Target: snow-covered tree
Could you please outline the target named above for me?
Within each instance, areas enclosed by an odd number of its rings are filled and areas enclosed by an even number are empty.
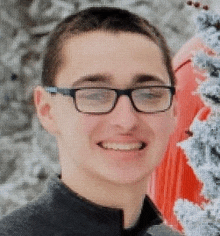
[[[183,227],[185,235],[190,236],[220,236],[220,15],[210,11],[204,11],[197,16],[196,23],[198,30],[198,35],[203,41],[214,53],[213,55],[207,55],[206,53],[201,51],[196,54],[193,59],[194,66],[201,70],[201,72],[205,74],[206,79],[198,84],[197,92],[207,107],[210,107],[211,111],[205,120],[201,120],[196,117],[191,125],[190,130],[193,135],[179,144],[186,154],[188,158],[188,163],[194,171],[198,178],[203,184],[202,193],[208,201],[199,206],[185,199],[179,199],[176,203],[174,209],[176,215]]]

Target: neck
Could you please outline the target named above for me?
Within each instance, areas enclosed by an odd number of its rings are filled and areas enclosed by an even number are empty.
[[[129,228],[135,225],[139,218],[142,209],[143,203],[147,188],[147,181],[145,180],[139,181],[138,183],[126,184],[125,185],[121,184],[114,183],[109,181],[92,177],[88,175],[84,175],[77,173],[77,170],[73,170],[70,172],[62,170],[61,180],[71,189],[75,192],[89,200],[99,205],[112,208],[118,208],[123,209],[124,215],[124,228]],[[70,173],[72,174],[65,174]]]

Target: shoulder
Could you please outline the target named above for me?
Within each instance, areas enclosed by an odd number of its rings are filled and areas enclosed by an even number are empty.
[[[18,236],[16,235],[28,236],[35,235],[34,232],[35,228],[41,228],[44,224],[45,217],[46,213],[46,208],[44,202],[39,199],[38,200],[30,203],[22,207],[15,210],[9,214],[3,217],[0,221],[0,235],[3,236]]]
[[[155,225],[149,228],[147,232],[148,233],[149,233],[153,236],[183,236],[183,234],[182,234],[169,226],[168,226],[164,224],[158,224],[160,225]]]

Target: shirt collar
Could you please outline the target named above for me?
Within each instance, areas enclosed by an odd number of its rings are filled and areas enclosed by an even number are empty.
[[[45,202],[47,202],[47,205],[50,210],[51,214],[50,223],[57,225],[61,225],[61,224],[72,232],[81,232],[81,235],[113,235],[122,235],[122,232],[127,232],[127,235],[131,235],[136,232],[142,232],[146,231],[149,227],[155,224],[159,224],[163,221],[160,213],[147,195],[144,200],[142,211],[138,222],[133,228],[129,230],[123,231],[123,210],[116,208],[111,208],[98,205],[88,200],[69,189],[59,178],[55,177],[49,181]]]

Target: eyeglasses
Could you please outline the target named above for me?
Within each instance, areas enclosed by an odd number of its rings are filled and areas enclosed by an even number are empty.
[[[169,86],[147,86],[131,89],[124,89],[126,90],[108,88],[102,87],[91,87],[71,89],[66,88],[50,87],[45,88],[46,91],[52,94],[61,94],[67,96],[71,96],[75,104],[76,109],[80,112],[90,114],[105,114],[111,112],[115,107],[120,96],[124,95],[128,96],[135,110],[139,112],[148,113],[154,113],[163,112],[169,109],[172,104],[173,96],[175,93],[175,87]]]

